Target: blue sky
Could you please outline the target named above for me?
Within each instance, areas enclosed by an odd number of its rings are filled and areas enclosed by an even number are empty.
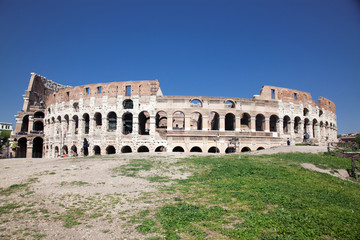
[[[158,79],[164,95],[209,96],[221,96],[249,98],[258,93],[264,84],[310,92],[315,101],[321,96],[328,98],[336,104],[339,133],[360,131],[360,2],[353,0],[217,0],[130,0],[126,1],[64,0],[0,0],[0,53],[1,89],[0,100],[2,104],[0,121],[15,122],[14,115],[21,110],[23,102],[22,96],[27,88],[31,72],[35,72],[59,83],[72,86],[102,82]]]

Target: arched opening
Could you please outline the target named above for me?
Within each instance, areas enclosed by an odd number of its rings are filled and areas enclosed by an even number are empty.
[[[106,154],[115,154],[116,152],[115,147],[111,145],[107,147],[106,150]]]
[[[40,137],[36,137],[36,139],[35,137],[33,141],[32,158],[42,158],[43,152],[43,139]]]
[[[235,147],[228,147],[227,149],[226,147],[225,153],[228,153],[226,154],[231,153],[235,153],[236,151]]]
[[[256,131],[264,131],[265,127],[265,119],[264,115],[260,114],[256,115]]]
[[[44,130],[44,125],[42,121],[37,121],[33,123],[33,130],[39,132]]]
[[[300,129],[300,125],[301,121],[300,117],[295,117],[294,122],[294,131],[295,133],[299,133]]]
[[[194,147],[192,147],[190,151],[191,152],[202,152],[202,149],[200,147],[196,146]]]
[[[167,113],[163,111],[159,111],[158,113],[157,111],[156,118],[156,127],[159,128],[167,128]]]
[[[158,146],[155,150],[155,152],[166,152],[166,148],[163,146]]]
[[[78,155],[77,148],[74,144],[71,148],[71,151],[73,152],[71,152],[73,156],[77,156]]]
[[[108,121],[108,130],[116,130],[117,126],[117,116],[115,112],[110,112],[107,117]]]
[[[303,111],[303,116],[308,116],[309,112],[310,111],[306,108],[304,108]]]
[[[307,133],[308,135],[309,131],[309,126],[310,122],[308,118],[305,118],[304,121],[304,133]]]
[[[208,153],[219,153],[220,152],[218,148],[216,147],[211,147],[208,149]]]
[[[177,111],[178,112],[174,112],[173,117],[173,129],[176,130],[184,130],[185,122],[185,116],[183,112]]]
[[[243,113],[241,120],[241,128],[244,129],[250,129],[251,123],[251,119],[249,114],[247,113]]]
[[[178,146],[174,148],[173,147],[173,152],[184,152],[184,149],[182,147]]]
[[[62,148],[62,154],[64,155],[68,155],[68,148],[65,144]]]
[[[144,146],[140,146],[137,151],[138,152],[149,152],[149,151],[148,147]]]
[[[40,111],[36,112],[35,111],[34,118],[44,118],[44,113]]]
[[[133,101],[129,99],[123,101],[123,105],[124,109],[133,109]]]
[[[96,112],[94,116],[95,123],[96,127],[102,126],[102,114],[98,112]]]
[[[234,131],[235,129],[235,115],[231,113],[229,113],[225,115],[225,130],[230,131]]]
[[[18,148],[16,150],[16,158],[26,158],[27,148],[27,139],[25,138],[20,138],[18,141]]]
[[[55,157],[59,157],[60,155],[59,151],[59,147],[57,145],[54,150],[55,150]]]
[[[318,137],[316,136],[316,132],[318,125],[318,121],[315,119],[314,118],[312,124],[313,138],[314,138]]]
[[[264,147],[258,147],[257,150],[264,150]]]
[[[285,117],[284,115],[283,122],[283,132],[285,133],[289,133],[290,129],[290,117],[286,115]]]
[[[123,146],[121,150],[121,153],[131,153],[132,151],[131,147],[129,146]]]
[[[144,111],[140,113],[138,118],[139,124],[139,134],[142,135],[149,135],[150,129],[150,114],[146,111]]]
[[[101,150],[100,146],[96,145],[95,145],[93,149],[94,153],[94,155],[101,155]]]
[[[199,112],[195,112],[191,114],[190,123],[190,129],[193,130],[202,130],[202,116]]]
[[[241,152],[249,152],[252,150],[248,147],[243,147],[241,150]]]
[[[89,128],[90,124],[89,126],[90,121],[89,114],[85,113],[83,116],[84,126],[84,132],[85,134],[89,134]]]
[[[74,126],[74,133],[77,134],[78,134],[78,130],[79,124],[78,116],[76,115],[73,116]]]
[[[235,103],[233,101],[229,100],[228,99],[225,103],[225,107],[228,108],[235,108]]]
[[[133,125],[133,117],[132,113],[126,112],[128,113],[124,113],[122,117],[123,125],[123,134],[126,135],[132,133]]]
[[[320,118],[323,114],[323,110],[320,110],[319,112],[319,116]]]
[[[69,117],[68,115],[65,115],[64,118],[66,122],[66,131],[68,131],[70,122]]]
[[[219,114],[216,112],[212,111],[211,113],[210,111],[210,116],[209,120],[211,128],[211,130],[219,130]]]
[[[28,132],[29,116],[30,115],[25,115],[22,120],[21,131],[22,133],[26,133]]]
[[[279,120],[278,116],[274,115],[271,115],[270,118],[270,132],[277,132],[278,128],[277,125],[278,127],[278,120]]]
[[[202,102],[200,100],[196,99],[195,99],[191,101],[190,104],[191,107],[202,107]]]

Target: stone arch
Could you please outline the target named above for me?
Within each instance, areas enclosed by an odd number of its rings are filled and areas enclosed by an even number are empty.
[[[265,129],[265,119],[264,115],[260,114],[256,115],[256,131],[264,131]]]
[[[140,112],[138,117],[139,133],[141,135],[149,135],[150,131],[150,115],[147,111],[143,111],[141,112]]]
[[[219,120],[220,118],[218,113],[214,111],[211,111],[210,114],[209,121],[211,128],[211,130],[219,130],[219,122],[220,122]]]
[[[271,115],[270,118],[270,132],[276,132],[278,131],[278,127],[279,117],[276,115]]]
[[[156,128],[167,128],[167,113],[163,111],[159,111],[158,113],[157,111],[156,118]]]
[[[66,124],[66,131],[68,131],[70,123],[69,116],[66,114],[64,117]]]
[[[248,113],[244,113],[242,114],[241,123],[241,128],[246,129],[250,129],[251,127],[251,118],[249,114]]]
[[[283,119],[283,132],[285,133],[289,133],[290,131],[290,117],[287,115],[285,115]]]
[[[179,146],[177,146],[173,148],[173,152],[184,152],[184,151],[183,147]]]
[[[228,101],[225,101],[225,108],[235,108],[235,104],[234,101],[230,100],[226,100]]]
[[[195,146],[191,148],[190,152],[202,152],[202,149],[200,148],[201,147]]]
[[[193,130],[202,130],[202,117],[201,113],[197,112],[193,112],[191,115],[190,120],[190,129]]]
[[[234,131],[235,129],[235,125],[236,119],[234,114],[230,113],[229,113],[225,115],[225,130],[230,131]]]
[[[110,145],[106,148],[106,154],[109,154],[107,155],[111,154],[115,154],[116,152],[116,150],[114,146]]]
[[[28,132],[29,119],[29,115],[25,115],[22,120],[21,131],[21,132],[26,133]]]
[[[219,149],[217,147],[213,146],[208,149],[208,153],[220,153]]]
[[[145,146],[140,146],[137,150],[137,152],[149,152],[149,148]]]
[[[38,111],[34,113],[34,118],[44,118],[45,116],[43,112],[42,111]]]
[[[308,127],[310,123],[309,119],[307,118],[305,118],[304,121],[304,133],[309,133],[309,128]]]
[[[116,130],[117,128],[117,116],[115,112],[109,112],[107,116],[108,124],[108,130]]]
[[[313,119],[312,124],[312,126],[313,138],[319,137],[315,134],[317,134],[316,131],[317,131],[318,123],[317,119]]]
[[[124,109],[133,109],[133,101],[131,99],[127,99],[123,101],[123,105]]]
[[[78,155],[77,148],[74,144],[71,148],[72,154],[73,156],[77,156]]]
[[[303,116],[308,116],[309,115],[309,111],[308,108],[304,108],[303,111]]]
[[[227,147],[225,151],[225,153],[235,153],[236,151],[235,147]]]
[[[197,99],[192,99],[190,102],[190,107],[202,107],[202,103],[201,100]]]
[[[266,148],[262,147],[258,147],[257,150],[264,150]]]
[[[43,131],[44,129],[44,125],[42,121],[40,120],[36,121],[33,123],[33,130],[36,131]]]
[[[320,118],[323,114],[323,110],[320,110],[319,112],[319,116]]]
[[[101,155],[101,150],[100,146],[96,145],[95,145],[93,149],[94,155]]]
[[[122,117],[123,127],[123,131],[122,131],[124,135],[126,135],[132,133],[133,127],[133,114],[129,112],[125,112],[127,113],[124,113]]]
[[[102,114],[100,112],[96,112],[94,115],[95,125],[97,127],[102,126]]]
[[[59,148],[57,145],[54,149],[55,153],[55,157],[59,157],[60,155]]]
[[[18,149],[17,147],[16,152],[15,154],[16,158],[26,158],[27,152],[27,139],[24,137],[23,137],[18,140]]]
[[[301,118],[297,116],[296,116],[294,120],[294,131],[295,133],[299,133],[300,132]]]
[[[155,150],[155,152],[166,152],[166,148],[163,146],[158,146]]]
[[[129,146],[123,146],[121,149],[121,153],[131,153],[132,151],[131,147]]]
[[[64,145],[62,148],[62,154],[68,155],[68,149],[67,145]]]
[[[39,137],[37,137],[33,139],[32,156],[32,158],[42,158],[43,154],[43,138]]]
[[[180,111],[176,111],[175,113],[174,111],[173,118],[173,129],[178,130],[184,130],[185,124],[185,115],[184,113]]]
[[[77,134],[78,134],[79,122],[78,116],[76,115],[73,116],[74,126],[74,133]]]
[[[252,150],[248,147],[243,147],[241,150],[241,152],[249,152]]]
[[[89,134],[90,124],[90,118],[88,113],[84,113],[83,115],[84,127],[84,132],[85,134]]]

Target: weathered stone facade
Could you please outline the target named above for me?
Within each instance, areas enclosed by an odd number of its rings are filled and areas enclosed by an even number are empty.
[[[216,152],[225,153],[263,149],[286,144],[288,138],[292,144],[304,142],[304,134],[309,136],[308,142],[321,145],[337,139],[335,104],[321,96],[316,104],[309,93],[290,89],[268,86],[263,86],[259,95],[255,95],[253,99],[217,97],[163,96],[158,80],[100,83],[73,87],[60,85],[32,72],[28,89],[25,93],[23,110],[16,117],[16,135],[12,136],[18,139],[17,157],[56,157],[60,155],[97,155],[134,152],[180,151],[189,152]],[[88,149],[84,148],[85,137],[89,144]]]

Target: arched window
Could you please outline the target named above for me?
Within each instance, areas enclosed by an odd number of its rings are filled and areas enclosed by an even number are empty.
[[[285,117],[284,115],[283,122],[283,132],[285,133],[289,133],[290,129],[290,117],[286,115]]]
[[[235,153],[236,151],[235,147],[228,147],[227,149],[226,147],[225,153]]]
[[[162,111],[158,111],[160,112],[157,112],[156,117],[156,127],[159,128],[167,128],[167,116],[166,112]]]
[[[294,131],[295,133],[299,133],[300,129],[300,125],[301,121],[300,117],[295,117],[294,122]]]
[[[133,101],[129,99],[125,100],[124,99],[123,105],[124,109],[133,109]]]
[[[190,129],[193,130],[202,130],[202,116],[199,112],[195,112],[191,114],[190,123]]]
[[[191,152],[202,152],[201,148],[197,146],[193,147],[192,147],[190,151]]]
[[[149,151],[148,147],[144,146],[140,146],[137,151],[138,152],[149,152]]]
[[[190,104],[191,107],[202,107],[202,102],[200,100],[196,99],[195,99],[191,101]]]
[[[313,119],[312,127],[313,135],[314,138],[318,136],[316,136],[316,131],[318,126],[317,123],[319,122],[315,119]]]
[[[173,147],[173,152],[184,152],[184,149],[182,147],[178,146],[174,148]]]
[[[93,149],[94,153],[94,155],[101,155],[101,148],[97,145],[95,145]]]
[[[144,111],[140,113],[138,119],[139,123],[139,134],[142,135],[149,135],[150,129],[150,114],[146,111]]]
[[[30,115],[25,115],[22,120],[21,132],[26,133],[28,132],[29,116]]]
[[[241,150],[241,152],[249,152],[252,150],[248,147],[243,147]]]
[[[179,111],[178,111],[173,114],[173,129],[178,130],[183,130],[185,126],[185,116],[183,112]]]
[[[108,130],[116,130],[117,128],[117,116],[115,112],[110,112],[107,117],[108,119]]]
[[[132,113],[126,112],[128,113],[124,113],[122,118],[123,124],[123,134],[126,135],[132,133],[133,125],[133,117]]]
[[[77,134],[78,134],[78,129],[79,125],[78,116],[76,115],[73,116],[74,126],[74,133]]]
[[[106,150],[106,154],[115,154],[116,152],[115,148],[113,148],[115,147],[111,145],[107,147]]]
[[[243,113],[241,120],[241,128],[246,129],[250,129],[251,119],[250,115],[247,113]]]
[[[310,123],[309,119],[307,118],[305,118],[304,123],[304,133],[309,133],[309,131],[308,127]]]
[[[166,148],[163,146],[158,146],[155,150],[155,152],[166,152]]]
[[[64,118],[66,122],[66,131],[68,131],[70,122],[69,117],[68,115],[65,115]]]
[[[225,115],[225,130],[232,131],[236,130],[235,129],[235,121],[236,119],[234,114],[230,113],[229,113]]]
[[[271,115],[270,118],[270,132],[277,132],[278,128],[278,120],[279,120],[278,116],[274,115]]]
[[[309,112],[310,111],[306,108],[304,108],[303,111],[303,116],[308,116]]]
[[[33,130],[36,131],[43,131],[44,129],[44,125],[42,121],[37,121],[33,123]]]
[[[32,158],[42,158],[43,152],[43,139],[40,137],[36,137],[36,139],[35,137],[33,141]]]
[[[89,134],[89,130],[90,122],[89,114],[85,113],[83,116],[84,126],[84,132],[85,134]]]
[[[218,148],[216,147],[210,147],[208,151],[208,153],[219,153],[220,152]]]
[[[36,112],[35,111],[34,118],[44,118],[44,113],[40,111]]]
[[[96,127],[102,126],[102,114],[98,112],[96,112],[94,116],[95,123]]]
[[[256,131],[264,131],[265,127],[265,119],[264,115],[260,114],[256,115]]]
[[[229,100],[228,99],[225,103],[225,107],[228,108],[235,108],[235,103],[233,101]]]
[[[121,152],[124,153],[131,153],[132,151],[131,147],[129,146],[124,146],[123,148],[122,146]]]
[[[211,130],[219,130],[219,114],[217,112],[212,111],[211,113],[210,111],[209,123],[210,121]]]

